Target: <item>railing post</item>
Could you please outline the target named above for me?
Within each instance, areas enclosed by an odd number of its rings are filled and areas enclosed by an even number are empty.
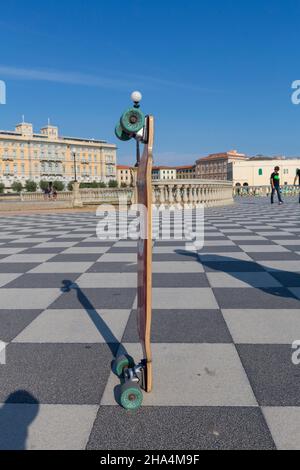
[[[80,189],[80,185],[78,182],[74,182],[73,185],[73,207],[83,207],[83,203],[81,197]]]
[[[188,204],[189,200],[188,195],[187,186],[184,182],[183,191],[183,203],[185,207]]]
[[[157,186],[159,187],[159,204],[160,202],[159,210],[164,210],[165,208],[165,189],[164,185],[160,184],[162,185]]]
[[[181,209],[183,205],[182,193],[181,190],[182,186],[178,184],[176,187],[176,193],[175,191],[176,196],[175,197],[178,210],[179,209]]]

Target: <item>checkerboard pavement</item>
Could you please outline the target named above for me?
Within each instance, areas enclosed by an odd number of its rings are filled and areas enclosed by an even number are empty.
[[[136,330],[136,241],[98,241],[95,230],[98,219],[93,213],[60,213],[5,216],[0,220],[0,339],[6,343],[6,364],[0,366],[0,448],[5,449],[205,449],[300,449],[300,367],[292,364],[292,343],[300,338],[300,206],[293,198],[283,206],[270,206],[266,199],[246,199],[231,207],[205,209],[205,245],[199,252],[186,250],[184,241],[155,241],[153,260],[153,322],[154,392],[145,397],[143,408],[134,413],[127,412],[117,405],[119,382],[111,370],[112,359],[123,349],[140,360],[141,352]],[[161,226],[156,214],[154,222],[155,231]]]

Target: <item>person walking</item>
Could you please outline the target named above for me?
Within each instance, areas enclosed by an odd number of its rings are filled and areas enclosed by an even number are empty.
[[[296,176],[294,181],[294,185],[296,185],[297,184],[297,180],[298,178],[298,182],[299,188],[300,186],[300,169],[297,169],[296,172]],[[299,204],[300,202],[300,191],[299,193]]]
[[[51,199],[53,195],[53,183],[51,182],[49,182],[48,189],[48,196],[50,200],[51,200]]]
[[[278,197],[279,205],[282,205],[283,203],[281,196],[280,180],[280,176],[279,174],[280,168],[277,166],[276,166],[273,173],[271,175],[270,181],[272,189],[271,198],[271,204],[274,204],[274,197],[276,191]]]

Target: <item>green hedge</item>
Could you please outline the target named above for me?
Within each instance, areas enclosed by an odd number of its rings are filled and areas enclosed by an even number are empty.
[[[27,180],[25,184],[25,188],[27,192],[36,192],[37,190],[37,185],[38,187],[37,183],[31,180]]]
[[[11,188],[15,193],[19,193],[23,190],[23,186],[21,182],[15,181],[14,181],[11,187]]]

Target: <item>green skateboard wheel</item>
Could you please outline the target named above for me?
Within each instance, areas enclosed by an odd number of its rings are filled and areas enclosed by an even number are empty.
[[[124,369],[133,367],[134,365],[132,360],[128,357],[124,355],[119,357],[115,360],[114,366],[114,370],[116,374],[118,377],[122,377],[124,374]]]
[[[123,129],[120,124],[118,124],[115,129],[115,134],[119,140],[123,141],[127,141],[131,139],[131,136],[123,130]]]
[[[145,116],[140,109],[136,108],[130,108],[126,111],[125,111],[121,118],[120,123],[123,130],[127,133],[136,133],[138,132],[144,127],[145,123]]]
[[[121,405],[127,410],[133,411],[138,409],[141,407],[143,400],[143,394],[139,386],[132,382],[130,382],[121,386],[121,398],[120,396]]]

